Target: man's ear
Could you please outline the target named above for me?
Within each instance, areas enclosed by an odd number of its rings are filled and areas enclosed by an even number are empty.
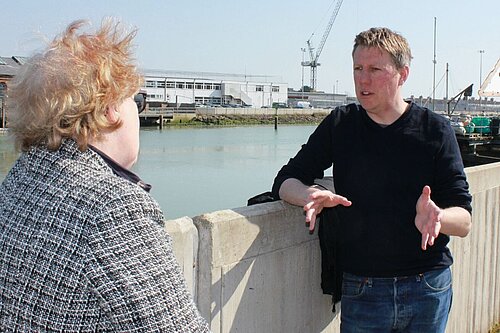
[[[105,111],[105,116],[109,123],[111,124],[115,124],[119,119],[119,114],[115,105],[110,105],[112,106],[108,106],[106,112]]]
[[[399,84],[402,86],[406,81],[409,75],[409,70],[410,70],[408,65],[406,65],[399,71],[400,73],[400,77]]]

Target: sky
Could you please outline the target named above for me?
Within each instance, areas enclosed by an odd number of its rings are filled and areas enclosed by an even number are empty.
[[[304,68],[304,85],[310,85],[310,69],[300,66],[302,59],[309,60],[309,53],[301,50],[310,38],[313,47],[319,45],[337,0],[157,0],[117,0],[113,1],[93,0],[0,0],[0,14],[2,25],[0,36],[0,56],[29,56],[40,50],[72,21],[79,19],[89,20],[94,28],[98,26],[104,17],[114,17],[127,25],[139,29],[135,42],[135,54],[138,66],[143,69],[225,73],[267,76],[268,82],[285,82],[290,88],[301,89]],[[475,97],[479,88],[479,81],[485,79],[500,57],[500,0],[429,0],[407,1],[371,0],[344,0],[319,58],[320,65],[317,70],[317,90],[354,95],[351,52],[355,34],[373,27],[387,27],[402,34],[409,42],[413,56],[409,78],[403,89],[403,96],[431,96],[434,85],[436,98],[446,97],[446,64],[448,64],[448,96],[453,97],[473,82]],[[437,65],[433,65],[435,43]]]

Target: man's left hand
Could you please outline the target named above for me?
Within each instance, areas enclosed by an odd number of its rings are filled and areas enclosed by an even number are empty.
[[[422,193],[419,198],[416,205],[416,210],[415,225],[422,235],[422,239],[421,246],[423,250],[427,250],[427,245],[432,246],[435,240],[438,236],[441,228],[441,218],[443,214],[443,210],[436,205],[430,198],[431,188],[426,185],[423,189]]]

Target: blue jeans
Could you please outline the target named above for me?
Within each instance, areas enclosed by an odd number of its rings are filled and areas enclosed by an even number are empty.
[[[375,332],[377,333],[394,332],[436,333],[445,331],[452,298],[452,280],[450,268],[445,268],[413,276],[392,278],[370,278],[344,273],[342,289],[341,310],[341,333]]]

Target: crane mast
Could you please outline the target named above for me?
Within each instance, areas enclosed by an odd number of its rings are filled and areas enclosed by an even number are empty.
[[[480,90],[479,88],[478,95],[481,97],[500,97],[500,57],[495,66],[481,85]]]
[[[335,6],[327,26],[323,35],[320,43],[316,51],[315,55],[313,51],[314,50],[311,39],[314,34],[309,38],[306,42],[309,52],[310,57],[310,61],[304,61],[300,64],[303,66],[311,67],[310,78],[310,86],[313,91],[316,90],[317,67],[320,66],[319,57],[322,51],[332,27],[342,4],[343,0],[338,0]]]

